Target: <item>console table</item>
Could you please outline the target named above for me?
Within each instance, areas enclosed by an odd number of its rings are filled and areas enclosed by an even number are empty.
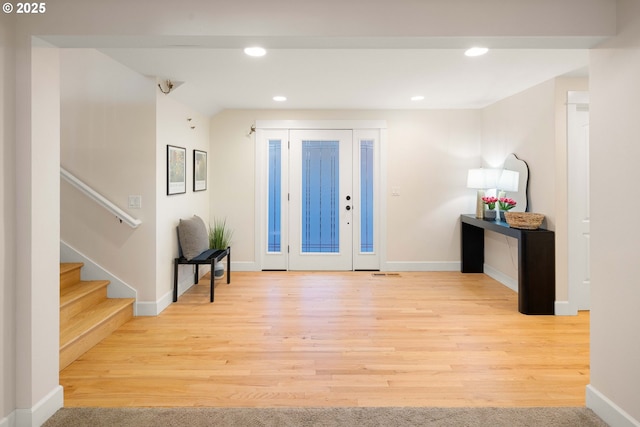
[[[518,242],[518,311],[524,314],[554,314],[555,290],[555,237],[553,231],[543,229],[527,230],[512,228],[505,222],[500,221],[479,219],[472,215],[461,215],[461,273],[482,273],[484,262],[484,230],[488,230],[515,238]]]

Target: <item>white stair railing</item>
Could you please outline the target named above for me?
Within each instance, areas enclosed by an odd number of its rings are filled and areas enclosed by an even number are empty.
[[[60,169],[61,177],[94,201],[116,216],[119,221],[128,225],[133,228],[137,228],[142,222],[141,220],[134,218],[113,203],[97,192],[85,183],[62,167]]]

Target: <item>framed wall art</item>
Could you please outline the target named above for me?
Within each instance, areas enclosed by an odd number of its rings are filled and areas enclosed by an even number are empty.
[[[167,195],[186,193],[186,150],[185,148],[167,145]]]
[[[207,189],[207,152],[198,150],[193,150],[193,191],[203,191]]]

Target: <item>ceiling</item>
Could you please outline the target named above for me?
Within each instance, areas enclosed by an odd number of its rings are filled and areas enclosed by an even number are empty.
[[[204,114],[211,115],[224,109],[442,109],[481,108],[547,80],[562,75],[587,76],[588,50],[568,48],[555,49],[509,48],[493,49],[481,57],[466,57],[462,48],[315,48],[269,48],[267,56],[255,58],[245,55],[241,47],[207,47],[178,46],[145,48],[99,48],[102,52],[139,73],[178,82],[171,96]],[[272,98],[277,95],[287,96],[287,102],[275,102]],[[414,95],[425,96],[423,101],[410,101]]]
[[[95,0],[59,0],[68,6],[53,8],[46,16],[50,26],[37,32],[44,41],[62,48],[95,48],[141,74],[179,82],[170,96],[209,116],[223,109],[408,109],[480,108],[555,77],[564,75],[587,76],[588,50],[617,32],[616,0],[327,0],[321,2],[310,0],[233,0],[183,0],[177,4],[168,0],[121,0],[110,2]],[[265,57],[253,58],[244,55],[243,47],[259,44],[269,50]],[[472,58],[464,56],[464,50],[475,45],[491,48],[486,56]],[[289,99],[282,103],[273,102],[274,95],[284,95]],[[410,101],[415,94],[424,96],[423,101]]]

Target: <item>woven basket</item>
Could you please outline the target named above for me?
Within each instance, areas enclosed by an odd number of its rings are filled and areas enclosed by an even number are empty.
[[[505,218],[510,227],[514,228],[532,230],[538,229],[543,221],[545,216],[543,214],[526,212],[505,212]]]

